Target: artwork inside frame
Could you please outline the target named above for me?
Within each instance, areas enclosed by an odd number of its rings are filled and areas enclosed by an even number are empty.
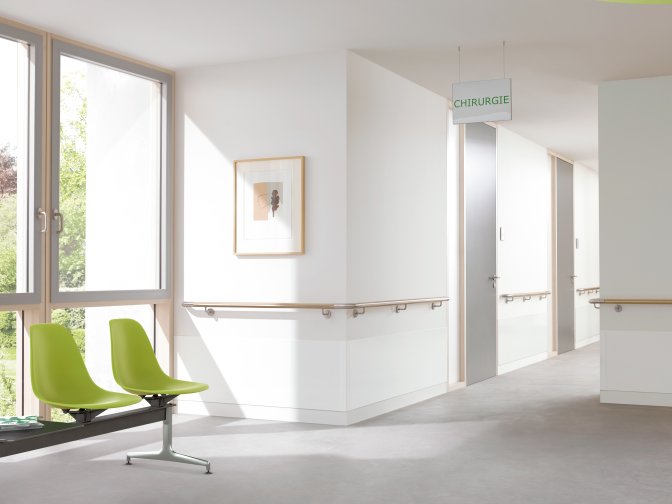
[[[234,250],[235,255],[288,255],[304,253],[304,174],[305,157],[301,156],[239,160],[234,162],[235,197],[234,210],[235,227]]]

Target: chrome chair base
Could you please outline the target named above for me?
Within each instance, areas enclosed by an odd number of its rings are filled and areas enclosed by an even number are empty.
[[[127,465],[131,465],[131,458],[139,459],[158,460],[183,463],[202,466],[206,467],[206,474],[211,474],[210,465],[209,461],[193,457],[175,452],[172,448],[172,408],[170,405],[166,410],[166,418],[163,422],[163,444],[161,450],[157,452],[129,452],[126,457]]]

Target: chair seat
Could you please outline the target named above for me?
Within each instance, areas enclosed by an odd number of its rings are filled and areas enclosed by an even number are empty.
[[[100,387],[92,380],[81,355],[69,330],[58,324],[33,324],[30,328],[31,383],[36,397],[49,406],[67,410],[102,410],[127,406],[138,403],[141,399],[133,395],[105,390]]]
[[[200,392],[209,388],[207,384],[176,379],[171,377],[162,370],[157,360],[154,350],[144,329],[138,322],[132,319],[112,319],[110,324],[112,363],[112,368],[115,379],[120,386],[128,392],[142,396],[159,395],[167,395],[174,396]]]
[[[166,376],[165,379],[155,380],[147,383],[137,384],[119,384],[128,392],[139,395],[152,395],[156,394],[167,395],[177,395],[201,392],[209,388],[208,385],[201,383],[174,379]]]
[[[63,397],[58,400],[42,400],[50,406],[62,409],[69,409],[73,410],[82,409],[98,410],[123,407],[139,403],[142,398],[130,394],[120,393],[100,389],[100,391],[90,391],[87,393],[70,397]]]

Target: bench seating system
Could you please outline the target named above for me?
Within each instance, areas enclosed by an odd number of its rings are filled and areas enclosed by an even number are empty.
[[[127,464],[134,458],[170,461],[204,466],[210,474],[209,461],[177,453],[172,448],[172,405],[170,401],[181,394],[199,392],[209,388],[206,384],[175,379],[165,374],[159,365],[145,331],[139,323],[130,319],[115,319],[110,322],[113,373],[116,381],[129,394],[110,391],[101,388],[93,381],[69,330],[59,324],[35,324],[30,327],[31,375],[33,391],[40,400],[73,416],[77,424],[65,424],[47,421],[43,432],[15,432],[0,439],[0,457],[158,421],[163,421],[163,445],[159,452],[127,453]],[[150,407],[96,418],[104,410],[138,404],[144,398]]]

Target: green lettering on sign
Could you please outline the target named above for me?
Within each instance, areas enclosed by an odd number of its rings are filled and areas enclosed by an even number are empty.
[[[455,100],[453,104],[455,108],[471,107],[475,107],[491,105],[510,104],[510,96],[506,95],[502,95],[500,96],[493,96],[478,98],[472,98],[460,100]]]

